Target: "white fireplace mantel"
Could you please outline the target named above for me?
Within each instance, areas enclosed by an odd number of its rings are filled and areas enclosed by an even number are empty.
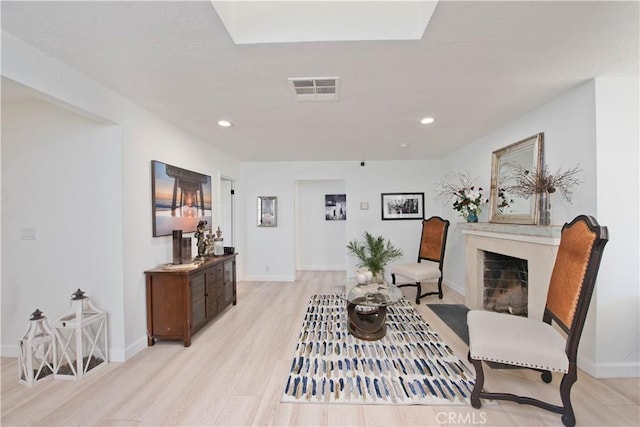
[[[471,309],[483,309],[484,251],[493,252],[527,260],[528,268],[528,316],[537,319],[542,319],[548,287],[560,240],[561,226],[542,226],[487,223],[458,223],[457,226],[465,236],[465,257],[466,269],[465,292],[465,304]]]
[[[561,226],[548,226],[528,225],[489,223],[458,223],[457,227],[465,233],[481,234],[486,233],[499,234],[504,235],[504,239],[521,240],[531,239],[534,241],[544,242],[545,240],[536,239],[536,238],[549,239],[548,242],[551,243],[557,239],[556,246],[559,241],[561,234]]]

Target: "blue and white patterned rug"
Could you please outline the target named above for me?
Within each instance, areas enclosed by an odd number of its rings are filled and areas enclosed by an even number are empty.
[[[404,298],[398,303],[389,307],[387,311],[387,332],[385,337],[376,341],[366,341],[355,338],[348,332],[346,322],[346,302],[335,295],[314,295],[310,301],[301,330],[282,398],[282,402],[303,403],[398,404],[403,405],[466,405],[474,384],[474,375],[421,317],[414,307]]]

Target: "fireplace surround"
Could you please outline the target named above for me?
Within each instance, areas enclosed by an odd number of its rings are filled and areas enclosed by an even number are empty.
[[[480,223],[458,223],[457,227],[461,229],[464,236],[466,273],[465,288],[465,304],[471,309],[483,310],[484,292],[484,252],[491,252],[525,260],[528,266],[528,290],[527,307],[528,317],[541,320],[545,305],[548,287],[558,248],[560,242],[561,226],[545,226]]]

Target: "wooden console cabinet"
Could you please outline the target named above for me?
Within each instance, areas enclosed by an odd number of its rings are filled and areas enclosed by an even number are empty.
[[[146,271],[147,337],[149,346],[154,345],[156,340],[160,339],[173,340],[182,340],[185,347],[191,346],[191,336],[230,304],[236,305],[237,301],[236,288],[236,264],[235,253],[218,257],[213,257],[200,266],[187,270],[170,270],[160,267]]]

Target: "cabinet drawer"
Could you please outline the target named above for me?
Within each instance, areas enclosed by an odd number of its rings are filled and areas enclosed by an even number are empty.
[[[206,277],[207,283],[213,283],[217,281],[222,279],[224,276],[224,271],[222,263],[211,267],[206,270]]]

